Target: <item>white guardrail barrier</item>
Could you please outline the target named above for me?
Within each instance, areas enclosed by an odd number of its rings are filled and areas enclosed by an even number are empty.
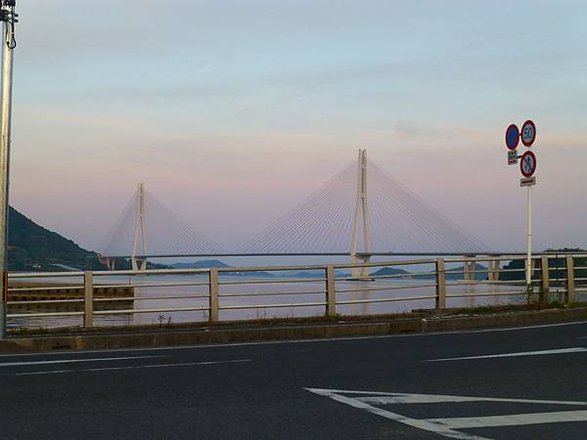
[[[481,256],[347,264],[170,270],[29,273],[13,273],[9,274],[8,307],[8,327],[14,329],[42,327],[58,327],[166,324],[185,322],[211,322],[242,320],[265,320],[275,318],[351,315],[371,315],[410,312],[414,310],[485,306],[534,302],[575,303],[578,296],[587,293],[587,254],[540,254],[533,257],[532,285],[529,290],[524,277],[525,257],[520,255]]]

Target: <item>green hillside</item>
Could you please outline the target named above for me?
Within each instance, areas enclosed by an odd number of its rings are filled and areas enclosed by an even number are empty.
[[[60,271],[72,269],[84,270],[89,269],[96,270],[105,268],[99,263],[96,253],[85,250],[72,241],[58,234],[40,226],[10,206],[9,215],[8,256],[8,271]]]

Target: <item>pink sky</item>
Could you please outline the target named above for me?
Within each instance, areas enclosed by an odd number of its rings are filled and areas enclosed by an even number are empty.
[[[473,3],[459,0],[439,6],[437,2],[377,1],[249,2],[169,1],[169,24],[162,27],[148,17],[159,1],[29,1],[18,4],[21,15],[15,64],[15,88],[11,204],[33,219],[91,249],[97,249],[140,181],[175,213],[215,240],[235,246],[253,236],[305,198],[356,157],[358,148],[367,148],[370,159],[468,231],[496,249],[524,249],[526,190],[519,188],[519,169],[507,166],[503,137],[506,125],[534,118],[539,131],[534,149],[539,159],[535,192],[535,247],[587,247],[583,182],[587,139],[584,128],[586,88],[584,10],[577,1]]]

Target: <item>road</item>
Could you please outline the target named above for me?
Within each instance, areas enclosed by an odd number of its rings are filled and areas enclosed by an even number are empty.
[[[0,439],[11,439],[423,439],[585,439],[587,434],[587,322],[538,327],[438,334],[393,336],[370,338],[107,351],[72,352],[0,356]]]

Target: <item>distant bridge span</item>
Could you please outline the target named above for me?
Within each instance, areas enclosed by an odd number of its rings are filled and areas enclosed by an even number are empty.
[[[110,237],[100,253],[106,265],[111,268],[116,258],[129,258],[134,270],[145,269],[148,258],[219,257],[242,257],[349,256],[354,263],[367,262],[374,256],[448,256],[497,254],[453,223],[373,164],[367,161],[365,149],[359,151],[358,165],[352,164],[330,180],[305,201],[280,218],[252,239],[235,249],[226,250],[184,222],[176,220],[170,211],[145,191],[143,184],[139,184],[135,198],[131,201],[112,230]]]
[[[204,253],[182,254],[165,254],[135,255],[99,256],[99,260],[111,270],[116,269],[116,261],[119,259],[134,261],[133,268],[140,267],[146,270],[146,261],[159,258],[161,259],[174,258],[210,258],[233,257],[348,257],[350,253],[344,252],[307,252],[303,253]],[[364,252],[358,252],[354,255],[359,259],[367,263],[373,257],[462,257],[460,256],[470,257],[482,255],[491,257],[508,256],[525,256],[526,252],[518,251],[513,252],[511,251],[498,252],[494,251],[482,252],[476,251],[474,252],[372,252],[368,253]]]
[[[134,258],[141,259],[164,258],[201,258],[224,257],[298,257],[326,256],[349,256],[349,252],[307,252],[303,253],[204,253],[182,254],[160,254],[138,255],[114,255],[112,256],[100,255],[100,259],[112,259],[116,258],[123,259],[129,259]],[[510,255],[514,256],[521,255],[526,255],[525,252],[519,251],[489,251],[485,252],[476,251],[472,252],[372,252],[368,253],[364,252],[357,252],[355,255],[360,258],[367,258],[375,256],[452,256],[461,256],[478,255],[493,256]]]

